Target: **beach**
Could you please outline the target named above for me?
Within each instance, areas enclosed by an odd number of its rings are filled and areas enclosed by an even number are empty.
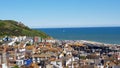
[[[99,42],[109,44],[120,44],[120,27],[86,27],[82,28],[83,27],[79,28],[38,28],[35,30],[41,30],[51,36],[55,39],[62,40],[85,40]]]

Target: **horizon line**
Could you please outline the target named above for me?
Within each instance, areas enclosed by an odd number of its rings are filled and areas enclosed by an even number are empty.
[[[39,27],[34,27],[30,29],[36,29],[40,28],[41,29],[54,28],[107,28],[114,27],[112,28],[116,27],[120,27],[120,26],[91,26],[87,27],[41,27],[43,28]]]

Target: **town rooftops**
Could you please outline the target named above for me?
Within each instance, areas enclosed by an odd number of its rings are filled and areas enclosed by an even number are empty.
[[[50,54],[43,53],[41,54],[37,54],[33,55],[33,57],[44,58],[53,56]]]

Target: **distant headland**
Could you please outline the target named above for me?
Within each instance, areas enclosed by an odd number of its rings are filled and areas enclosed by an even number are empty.
[[[39,31],[31,29],[23,24],[23,23],[12,20],[0,20],[0,36],[6,36],[4,35],[11,36],[39,36],[45,38],[49,37],[47,34],[41,31]]]

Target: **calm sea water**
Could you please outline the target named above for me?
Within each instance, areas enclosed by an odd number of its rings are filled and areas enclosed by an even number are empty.
[[[91,28],[41,28],[36,30],[41,30],[51,36],[56,39],[63,40],[87,40],[99,42],[113,44],[120,44],[120,27],[91,27],[93,28],[89,27]]]

